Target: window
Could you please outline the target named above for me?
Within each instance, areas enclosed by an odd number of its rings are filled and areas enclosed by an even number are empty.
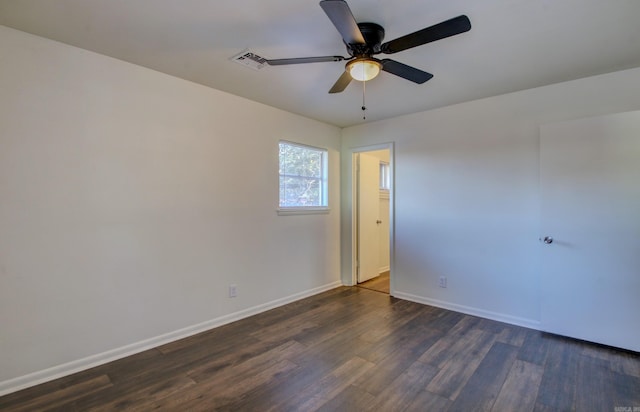
[[[384,190],[388,191],[390,188],[390,182],[389,163],[385,162],[380,162],[379,180],[379,186],[380,190]]]
[[[327,150],[289,142],[281,141],[279,145],[279,210],[285,213],[290,212],[315,213],[328,211],[327,192],[327,162],[328,154]]]

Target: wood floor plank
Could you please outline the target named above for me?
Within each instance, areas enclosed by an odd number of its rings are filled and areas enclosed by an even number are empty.
[[[337,335],[347,334],[353,335],[355,330],[363,333],[379,324],[379,320],[388,309],[364,306],[359,308],[356,312],[349,311],[340,315],[331,316],[318,320],[319,326],[314,328],[300,331],[298,333],[291,335],[291,338],[307,346],[312,346],[320,343]]]
[[[571,410],[564,410],[544,404],[537,402],[536,403],[534,407],[534,412],[562,412],[573,411]]]
[[[442,332],[422,328],[404,339],[396,341],[388,345],[384,351],[379,347],[377,353],[386,353],[386,356],[375,360],[376,368],[363,376],[355,383],[355,385],[373,394],[378,394],[386,388],[399,376],[414,364],[421,355],[434,343],[441,337]],[[424,370],[423,364],[418,366]]]
[[[498,336],[496,340],[503,343],[509,344],[513,346],[520,347],[522,346],[527,335],[528,329],[521,327],[510,325],[508,325]]]
[[[383,311],[388,310],[390,303],[380,305],[381,300],[375,300],[367,299],[366,294],[357,294],[348,296],[350,303],[318,307],[312,310],[291,316],[286,323],[282,322],[266,326],[252,333],[251,336],[264,341],[281,341],[289,339],[295,339],[304,344],[312,344],[328,337],[332,333],[338,333],[350,319],[354,321],[363,322],[361,313],[376,312],[382,316]],[[371,294],[371,291],[364,291]]]
[[[542,378],[544,368],[542,366],[519,360],[516,360],[513,365],[501,389],[491,410],[495,412],[512,411],[529,412],[534,410],[539,386]]]
[[[217,406],[216,410],[223,411],[257,411],[261,412],[265,410],[265,405],[269,405],[282,404],[288,399],[300,390],[318,381],[322,375],[321,373],[315,373],[313,377],[308,377],[308,373],[298,365],[294,368],[288,368],[279,370],[276,374],[271,375],[268,380],[241,393],[237,393],[233,399],[228,399],[225,404]],[[298,381],[297,378],[303,378]]]
[[[629,407],[633,408],[636,407],[640,407],[640,378],[623,374],[612,372],[612,387],[614,392],[613,397],[615,406]]]
[[[381,390],[377,391],[376,403],[371,410],[384,411],[403,411],[411,405],[416,398],[439,371],[436,367],[416,361],[391,383]],[[377,367],[374,372],[378,370]]]
[[[213,356],[202,358],[198,356],[196,363],[187,358],[181,363],[181,357],[171,359],[172,364],[177,363],[177,365],[173,365],[165,370],[169,372],[173,371],[192,376],[195,380],[203,379],[217,373],[224,373],[223,371],[230,369],[247,361],[255,358],[264,353],[269,353],[282,345],[277,342],[251,342],[219,352]],[[284,345],[290,345],[295,342],[287,341]]]
[[[291,398],[283,405],[278,405],[270,409],[273,411],[289,410],[294,411],[310,411],[318,409],[335,397],[343,390],[348,387],[363,374],[376,365],[364,359],[355,356],[323,377],[317,382],[301,391]]]
[[[234,382],[239,381],[257,372],[262,368],[271,366],[274,364],[304,352],[306,347],[294,341],[288,341],[283,344],[245,360],[237,364],[233,363],[233,367],[219,368],[217,366],[212,369],[209,365],[203,365],[195,368],[187,372],[187,376],[193,379],[197,382],[207,382],[207,385],[214,385],[217,383],[230,385]]]
[[[416,304],[412,302],[403,301],[396,304],[389,310],[385,311],[386,313],[381,316],[375,316],[376,322],[362,334],[359,336],[360,340],[376,343],[392,334],[395,330],[419,316],[425,316],[427,311],[423,305]]]
[[[510,327],[507,324],[489,319],[479,319],[477,326],[479,329],[493,333],[499,335],[503,333],[505,329],[507,329]]]
[[[206,396],[200,399],[194,399],[180,406],[182,410],[196,410],[202,408],[205,410],[210,410],[214,407],[218,409],[223,406],[232,404],[239,397],[270,381],[280,374],[286,373],[290,371],[298,368],[298,366],[288,360],[284,359],[275,363],[271,364],[267,367],[253,373],[244,375],[241,379],[236,378],[231,382],[207,382],[199,387],[194,388],[194,391]],[[206,399],[205,403],[202,399]]]
[[[113,386],[92,394],[80,397],[69,406],[74,406],[77,410],[84,411],[119,400],[126,403],[133,399],[139,398],[140,394],[159,393],[170,393],[174,387],[185,388],[194,382],[179,371],[180,367],[173,362],[167,357],[162,355],[158,357],[150,357],[146,359],[147,364],[139,359],[128,368],[119,361],[114,362],[114,367],[109,369],[109,365],[103,365],[105,371],[111,379]]]
[[[517,355],[518,348],[499,342],[495,342],[480,363],[478,367],[462,389],[452,405],[452,410],[465,410],[490,411],[504,383],[509,372],[512,367]]]
[[[159,371],[165,371],[172,366],[172,361],[157,350],[153,349],[108,363],[110,364],[98,366],[96,369],[109,376],[110,380],[116,385],[127,382],[144,380],[146,376],[155,374]]]
[[[441,332],[424,327],[421,319],[415,317],[404,324],[391,327],[392,332],[382,339],[372,345],[364,346],[355,349],[358,355],[375,363],[376,363],[395,352],[401,352],[405,348],[412,348],[417,342],[421,342],[425,345],[429,342],[436,336],[441,337]]]
[[[603,409],[640,406],[640,354],[574,340],[394,298],[378,292],[356,287],[340,287],[182,340],[11,394],[0,397],[0,411],[15,411],[159,410],[246,411],[285,410],[364,411],[395,410],[422,411],[493,410],[497,412],[516,410],[553,411]]]
[[[537,404],[545,405],[558,410],[573,410],[575,405],[574,401],[577,381],[577,375],[579,350],[577,345],[573,345],[566,339],[558,337],[553,337],[548,340],[549,344],[549,350],[545,364],[545,370],[539,388],[537,400]]]
[[[478,318],[468,316],[461,313],[454,312],[432,307],[428,309],[429,319],[429,327],[431,328],[440,330],[446,332],[450,331],[455,328],[458,323],[464,320],[466,322],[479,322]]]
[[[241,378],[237,378],[227,385],[225,382],[204,382],[172,395],[150,403],[147,410],[179,410],[200,411],[223,410],[236,400],[236,398],[268,382],[279,374],[296,368],[298,366],[286,360],[281,361],[269,364],[252,375],[245,374]]]
[[[292,323],[285,326],[279,324],[263,328],[253,334],[253,336],[262,341],[278,341],[287,340],[296,335],[318,328],[320,324],[310,321],[307,321],[299,323]]]
[[[81,410],[95,412],[103,412],[116,410],[139,411],[149,410],[153,403],[173,394],[177,393],[189,387],[193,386],[197,383],[188,377],[177,376],[159,382],[134,392],[127,393],[127,395],[114,399],[96,402],[99,403],[94,406],[96,398],[92,398],[92,402],[86,402],[76,403],[76,407]]]
[[[199,347],[210,348],[214,342],[218,349],[232,345],[241,337],[246,338],[249,333],[259,329],[259,325],[252,319],[244,319],[246,320],[234,322],[172,342],[154,348],[164,354],[187,351],[193,353],[194,348]]]
[[[292,365],[281,363],[284,358],[300,352],[306,348],[296,342],[287,342],[284,344],[273,347],[258,346],[254,343],[251,347],[235,352],[226,352],[224,356],[214,357],[210,362],[191,368],[176,368],[167,370],[170,373],[166,379],[162,379],[163,374],[145,375],[144,379],[137,379],[133,382],[126,382],[113,388],[112,397],[122,400],[135,399],[148,388],[153,388],[157,386],[156,382],[163,383],[179,370],[184,379],[201,384],[187,390],[175,391],[154,397],[145,396],[151,403],[144,403],[144,410],[148,404],[149,409],[162,405],[170,405],[174,408],[197,399],[209,398],[205,395],[213,388],[220,397],[227,392],[218,389],[226,385],[242,388],[246,380],[256,380],[255,375],[268,374],[274,371],[279,372],[284,368],[288,368]],[[95,398],[89,403],[80,404],[83,410],[87,410],[97,402],[109,403]],[[222,404],[218,397],[216,401]],[[188,375],[193,375],[193,380]],[[200,391],[205,391],[204,396]],[[183,389],[191,385],[185,385]]]
[[[584,355],[578,355],[579,359],[575,395],[575,402],[576,410],[583,411],[596,411],[613,410],[615,393],[612,384],[613,375],[610,368],[610,364],[608,360],[598,359],[591,359]]]
[[[350,351],[340,351],[334,349],[338,355],[330,356],[326,353],[320,355],[310,352],[308,357],[304,358],[304,364],[293,370],[284,372],[279,374],[263,385],[236,398],[236,400],[221,410],[238,411],[265,411],[265,404],[276,410],[294,409],[291,399],[295,398],[301,393],[316,385],[323,379],[330,375],[355,357]],[[359,399],[366,401],[366,397],[349,398],[349,403]],[[342,402],[338,399],[330,402]],[[341,392],[336,396],[343,396]],[[348,384],[347,388],[353,386]]]
[[[391,272],[387,271],[374,278],[364,282],[358,284],[358,287],[364,288],[383,293],[390,294],[390,273]]]
[[[55,393],[61,393],[68,388],[100,377],[104,375],[108,376],[108,365],[103,365],[107,368],[99,367],[93,368],[83,371],[58,379],[50,381],[2,396],[0,396],[0,411],[3,411],[9,407],[32,401],[32,400],[42,396],[50,396]],[[108,380],[112,381],[110,375]]]
[[[343,317],[339,321],[335,319],[328,319],[324,322],[326,326],[320,329],[309,330],[292,337],[297,341],[308,347],[309,351],[320,352],[326,351],[330,347],[351,347],[356,348],[355,341],[361,341],[360,337],[380,323],[379,318],[384,311],[377,310],[366,310],[361,314],[355,314],[347,318]],[[366,342],[361,343],[366,344]]]
[[[376,400],[375,396],[362,389],[352,385],[350,385],[338,395],[323,405],[318,410],[318,412],[352,411],[359,411],[380,410],[375,407]]]
[[[346,287],[340,287],[297,301],[253,316],[252,319],[260,326],[270,325],[284,321],[288,321],[292,314],[301,314],[319,308],[330,308],[334,306],[337,301],[343,302],[353,295],[357,295],[358,291],[354,288]],[[244,322],[246,318],[241,321]]]
[[[335,314],[339,314],[350,311],[354,312],[363,307],[387,308],[393,305],[398,300],[385,295],[380,299],[370,299],[369,294],[375,293],[367,290],[351,287],[352,288],[341,287],[334,289],[339,291],[337,293],[332,290],[277,308],[271,310],[254,316],[259,327],[255,327],[254,331],[262,330],[260,326],[266,327],[281,324],[284,320],[287,324],[294,323],[299,319],[316,322],[322,324],[321,317],[327,318]]]
[[[640,378],[640,362],[638,361],[638,357],[629,351],[618,350],[614,348],[606,346],[593,344],[585,344],[582,349],[582,355],[609,361],[611,366],[612,371],[622,374],[638,377]]]
[[[527,362],[539,365],[544,365],[547,357],[549,344],[550,339],[541,332],[534,330],[528,330],[525,337],[517,359]]]
[[[610,363],[613,371],[617,373],[632,376],[640,379],[640,360],[638,356],[635,357],[628,353],[623,353],[616,356],[612,356],[610,359]]]
[[[264,410],[257,406],[264,405],[264,400],[268,399],[271,405],[282,405],[292,397],[319,381],[324,376],[345,363],[350,359],[356,356],[354,348],[357,344],[357,336],[362,333],[369,325],[371,320],[365,318],[364,322],[354,324],[349,330],[341,334],[336,334],[326,339],[307,347],[304,351],[288,359],[297,364],[300,368],[281,375],[262,387],[255,390],[230,405],[231,410]]]
[[[455,400],[492,346],[496,338],[494,334],[477,329],[469,332],[466,336],[464,350],[458,351],[456,356],[452,357],[445,362],[437,375],[431,381],[426,388],[428,391],[450,399]]]
[[[481,336],[488,336],[492,334],[474,328],[478,321],[476,317],[462,317],[441,339],[434,344],[420,357],[420,361],[431,364],[440,368],[455,354],[461,352],[471,342],[477,339]]]
[[[331,357],[326,354],[319,355],[313,354],[305,360],[303,365],[297,364],[298,368],[284,372],[279,374],[268,382],[238,397],[224,408],[231,411],[265,411],[265,404],[276,409],[298,394],[298,393],[315,384],[324,376],[348,361],[354,355],[343,352],[340,355]]]
[[[52,393],[46,394],[30,399],[28,399],[18,405],[12,406],[7,405],[1,410],[18,412],[25,411],[32,411],[50,409],[70,403],[79,398],[113,386],[112,383],[107,375],[100,375],[100,376],[60,389]]]
[[[363,333],[375,325],[383,312],[379,308],[372,310],[366,310],[363,315],[342,317],[340,321],[336,321],[333,316],[325,322],[335,329],[326,329],[324,336],[317,336],[317,330],[307,331],[314,337],[310,338],[306,334],[296,335],[294,338],[305,342],[306,350],[289,358],[293,362],[300,366],[299,370],[280,376],[275,380],[253,391],[230,405],[232,410],[248,410],[261,409],[255,405],[262,405],[264,399],[268,399],[274,404],[280,404],[320,379],[328,373],[356,355],[354,349],[359,335]],[[279,382],[286,379],[286,384]]]
[[[450,406],[452,402],[450,399],[437,395],[427,391],[422,390],[405,410],[407,412],[420,412],[431,411],[446,412],[450,410]]]

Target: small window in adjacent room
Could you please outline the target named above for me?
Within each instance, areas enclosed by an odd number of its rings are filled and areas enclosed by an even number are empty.
[[[285,141],[279,141],[279,203],[278,214],[328,213],[327,186],[328,150]]]
[[[388,191],[390,188],[390,182],[389,163],[385,162],[380,162],[380,166],[379,177],[380,180],[379,185],[380,190],[384,190]]]

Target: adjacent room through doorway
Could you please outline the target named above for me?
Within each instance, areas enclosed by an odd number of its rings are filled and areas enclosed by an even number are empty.
[[[390,294],[390,197],[391,190],[390,149],[383,150],[365,151],[354,154],[355,174],[355,186],[354,201],[356,216],[356,234],[355,238],[356,264],[356,278],[358,286]]]

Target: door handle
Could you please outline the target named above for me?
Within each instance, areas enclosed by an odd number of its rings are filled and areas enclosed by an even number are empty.
[[[545,244],[549,244],[553,243],[553,238],[549,236],[545,236],[542,240]]]
[[[377,225],[378,224],[381,224],[383,222],[380,220],[376,220]]]

